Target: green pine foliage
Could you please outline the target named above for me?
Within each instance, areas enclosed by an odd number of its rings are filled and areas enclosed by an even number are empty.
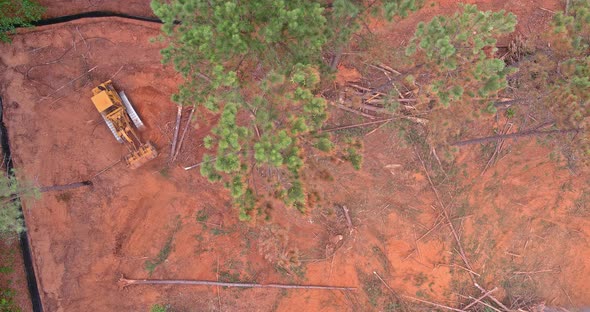
[[[431,74],[425,90],[429,100],[434,100],[445,108],[449,107],[451,103],[475,99],[486,104],[485,109],[494,113],[494,108],[488,99],[496,96],[499,91],[506,87],[506,76],[514,71],[505,66],[503,61],[492,57],[497,50],[496,45],[496,38],[514,31],[516,23],[516,16],[503,10],[498,12],[486,11],[479,11],[475,5],[463,5],[462,12],[456,13],[452,16],[437,16],[427,23],[420,23],[417,27],[415,34],[406,50],[407,55],[424,62],[424,66]]]
[[[559,11],[555,16],[552,24],[554,31],[551,46],[555,55],[559,58],[554,64],[555,68],[552,80],[551,92],[544,102],[546,103],[556,119],[558,128],[565,129],[580,129],[580,133],[576,136],[574,144],[581,153],[581,159],[587,158],[590,154],[590,134],[588,130],[590,117],[590,2],[577,0],[571,2],[568,14]]]
[[[590,4],[585,0],[571,0],[570,7],[569,13],[559,12],[554,16],[553,23],[554,32],[557,36],[554,47],[565,51],[567,55],[574,56],[587,56],[590,50]]]
[[[187,78],[173,101],[192,106],[194,102],[204,103],[211,110],[215,110],[225,98],[216,93],[221,88],[234,88],[239,86],[237,68],[242,64],[253,62],[264,68],[272,68],[281,72],[288,71],[297,63],[310,64],[318,64],[321,58],[321,48],[327,39],[324,33],[326,20],[323,14],[324,10],[319,4],[312,1],[295,0],[291,1],[277,0],[237,1],[180,0],[168,1],[153,0],[151,4],[153,11],[164,23],[162,30],[164,35],[169,41],[169,46],[161,51],[164,63],[171,63],[177,71]],[[174,25],[177,20],[180,24]]]
[[[24,196],[32,196],[36,197],[38,194],[38,189],[21,185],[18,182],[14,175],[8,176],[2,174],[0,177],[0,234],[5,233],[19,233],[25,230],[23,218],[19,209],[20,203],[20,198]]]
[[[328,44],[331,51],[341,51],[342,47],[348,45],[353,34],[360,30],[362,23],[367,23],[369,18],[377,16],[385,18],[391,22],[397,16],[402,17],[406,17],[411,13],[421,8],[425,1],[423,0],[391,0],[373,1],[369,2],[360,0],[331,0],[325,1],[328,8],[327,20],[327,26]]]
[[[44,8],[35,1],[31,0],[0,0],[0,42],[10,42],[11,40],[9,34],[15,32],[16,27],[32,27],[31,22],[39,20],[44,12]]]
[[[19,187],[18,183],[14,177],[7,177],[4,175],[0,175],[0,200],[2,201],[2,205],[0,205],[0,233],[19,233],[25,230],[21,212],[19,210],[20,203],[16,195],[18,193]]]
[[[436,16],[430,22],[418,24],[415,34],[406,48],[406,54],[415,66],[404,80],[406,87],[414,92],[421,107],[426,107],[424,113],[428,114],[428,131],[427,142],[432,145],[445,145],[459,136],[466,123],[495,112],[494,100],[507,85],[507,77],[517,70],[507,67],[503,61],[494,57],[496,50],[496,38],[513,32],[517,21],[513,13],[486,11],[481,11],[474,5],[462,5],[460,11],[450,16]]]
[[[161,51],[163,63],[171,65],[186,79],[171,100],[184,105],[197,106],[199,112],[219,115],[209,135],[204,138],[203,144],[208,151],[204,156],[200,171],[209,181],[222,183],[229,192],[242,220],[248,220],[257,214],[259,204],[275,198],[303,212],[306,208],[306,186],[300,173],[304,170],[306,152],[311,149],[329,152],[335,147],[329,135],[316,135],[328,117],[326,100],[318,95],[320,78],[328,72],[322,54],[337,45],[346,44],[357,27],[360,19],[373,12],[392,17],[396,15],[404,16],[421,6],[422,0],[387,0],[369,5],[363,1],[344,0],[326,1],[296,0],[153,0],[151,4],[153,11],[163,22],[161,40],[169,44]],[[251,178],[254,171],[265,172],[266,193],[253,187]],[[360,153],[350,158],[360,166]]]

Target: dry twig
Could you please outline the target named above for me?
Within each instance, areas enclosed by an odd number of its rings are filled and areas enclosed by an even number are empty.
[[[460,255],[467,268],[470,270],[473,270],[466,256],[462,246],[461,241],[450,218],[445,205],[444,205],[437,189],[436,189],[424,162],[417,150],[416,154],[420,161],[424,170],[430,185],[441,208],[444,217],[450,228],[454,238],[458,246]]]
[[[448,310],[461,312],[465,312],[464,310],[460,309],[458,309],[432,302],[424,300],[409,296],[405,295],[401,295],[405,298],[409,298],[408,299],[423,303],[440,308],[446,309]]]
[[[341,104],[336,103],[332,103],[334,106],[345,111],[353,113],[370,119],[375,119],[375,116],[358,111]]]
[[[473,298],[470,295],[470,298],[475,299],[475,300],[463,308],[463,310],[466,310],[471,307],[478,303],[483,303],[481,300],[485,299],[487,297],[492,293],[496,291],[497,291],[498,288],[496,287],[491,290],[487,292],[478,298],[477,299]]]

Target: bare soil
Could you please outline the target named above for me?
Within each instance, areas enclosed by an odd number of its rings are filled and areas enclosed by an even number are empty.
[[[317,199],[315,207],[305,214],[276,205],[267,209],[272,221],[239,222],[222,187],[209,184],[199,173],[166,166],[177,107],[169,100],[181,78],[170,68],[160,65],[159,45],[148,42],[159,33],[159,25],[116,18],[98,18],[22,31],[10,45],[0,45],[0,90],[5,102],[5,116],[18,177],[45,186],[93,179],[91,188],[43,194],[41,200],[25,202],[25,211],[43,303],[46,311],[147,311],[155,303],[169,304],[174,311],[394,311],[401,304],[372,272],[377,272],[396,293],[452,305],[461,299],[456,293],[474,295],[463,270],[449,264],[460,264],[447,225],[432,229],[439,219],[434,195],[412,147],[387,125],[368,135],[370,129],[342,131],[339,136],[364,137],[364,164],[359,172],[337,159],[310,156],[313,165],[304,175]],[[532,298],[567,307],[590,305],[590,297],[586,285],[590,270],[590,230],[586,172],[572,172],[561,162],[549,159],[550,146],[509,142],[501,161],[481,175],[487,156],[480,146],[462,149],[454,175],[435,181],[440,188],[455,190],[448,206],[457,225],[467,253],[486,288],[500,287],[497,298]],[[116,143],[90,101],[91,89],[109,78],[127,94],[148,126],[141,136],[155,143],[161,155],[135,172],[120,165],[94,178],[95,174],[120,159],[126,148]],[[121,274],[128,278],[189,279],[335,285],[359,287],[352,293],[310,290],[235,289],[176,286],[133,286],[121,291],[116,284]],[[369,26],[382,44],[368,47],[378,58],[390,47],[398,47],[409,39],[417,22],[456,9],[456,1],[442,1],[391,25],[377,22]],[[535,37],[552,15],[538,7],[560,10],[560,1],[513,1],[477,1],[483,9],[507,9],[519,16],[519,32]],[[51,1],[48,16],[93,9],[149,14],[145,5],[131,3],[124,8],[112,1],[91,2],[67,1],[57,9]],[[202,139],[209,129],[207,116],[198,113],[197,126],[191,129],[177,163],[182,166],[197,163],[203,152]],[[337,81],[343,83],[361,80],[366,70],[345,57]],[[335,125],[359,122],[361,117],[334,110],[330,122]],[[349,229],[342,206],[349,207],[353,230]],[[295,261],[284,260],[294,254]]]

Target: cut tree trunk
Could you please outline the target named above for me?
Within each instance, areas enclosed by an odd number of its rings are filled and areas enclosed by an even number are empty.
[[[132,285],[145,284],[183,285],[190,285],[213,286],[231,287],[252,288],[271,288],[294,289],[308,289],[331,290],[341,290],[350,291],[357,289],[354,287],[327,286],[309,285],[298,285],[276,284],[267,284],[245,283],[236,283],[222,282],[199,280],[146,280],[148,279],[138,280],[128,279],[122,276],[118,283],[120,288],[124,288]]]
[[[173,139],[171,147],[170,158],[169,156],[169,161],[172,162],[175,154],[177,141],[178,137],[180,124],[182,113],[182,106],[178,105],[177,108],[176,124],[175,126]]]
[[[60,191],[72,189],[87,186],[92,186],[92,182],[90,181],[81,181],[83,182],[69,183],[71,184],[62,185],[48,186],[42,187],[38,190],[41,192],[56,191]]]
[[[498,135],[480,138],[471,139],[467,140],[460,141],[450,144],[453,146],[464,146],[468,145],[486,143],[496,141],[500,139],[517,139],[525,137],[546,135],[555,134],[561,134],[574,133],[584,130],[577,128],[576,129],[554,130],[545,130],[547,131],[538,130],[526,131],[508,134]]]

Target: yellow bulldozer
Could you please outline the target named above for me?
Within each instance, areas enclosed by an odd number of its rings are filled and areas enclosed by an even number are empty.
[[[145,126],[128,99],[124,92],[117,93],[110,79],[92,90],[93,94],[91,99],[99,113],[100,113],[112,134],[119,143],[124,143],[130,152],[123,158],[130,169],[135,169],[141,166],[158,155],[157,151],[151,142],[142,143],[133,126],[141,131]]]

